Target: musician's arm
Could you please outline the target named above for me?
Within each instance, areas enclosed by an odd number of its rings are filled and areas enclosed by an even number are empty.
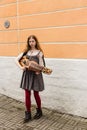
[[[20,58],[21,59],[23,55],[23,53],[19,54],[15,59],[15,62],[20,69],[25,70],[25,67],[21,66],[19,62]]]
[[[39,54],[39,65],[44,67],[43,55],[43,53],[41,51]]]
[[[43,53],[41,51],[39,54],[39,65],[44,67],[43,57],[42,59],[43,56]],[[40,72],[36,72],[37,75],[41,73]]]

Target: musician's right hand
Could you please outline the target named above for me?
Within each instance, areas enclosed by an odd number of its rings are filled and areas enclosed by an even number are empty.
[[[21,68],[23,71],[27,69],[25,68],[27,67],[23,66]]]
[[[37,75],[41,73],[39,71],[37,72],[36,70],[35,74]]]

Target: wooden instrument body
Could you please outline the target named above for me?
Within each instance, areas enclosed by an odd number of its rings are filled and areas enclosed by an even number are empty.
[[[29,69],[27,70],[30,70],[38,72],[42,72],[46,74],[51,74],[52,72],[52,70],[46,67],[41,66],[37,63],[34,61],[27,59],[26,56],[23,56],[21,60],[19,62],[21,66],[25,66],[25,67]]]

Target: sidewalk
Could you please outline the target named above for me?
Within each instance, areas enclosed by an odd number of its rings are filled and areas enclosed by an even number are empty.
[[[66,114],[60,113],[56,111],[47,109],[45,108],[43,108],[43,117],[38,120],[33,120],[25,124],[23,124],[24,113],[25,109],[24,107],[24,103],[21,102],[5,96],[4,95],[0,95],[0,130],[87,130],[87,119],[81,118],[82,117],[73,116]],[[34,115],[36,111],[35,112],[35,108],[33,105],[32,110],[32,116]]]

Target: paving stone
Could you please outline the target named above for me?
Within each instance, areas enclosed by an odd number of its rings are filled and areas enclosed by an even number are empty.
[[[25,111],[25,107],[23,102],[18,101],[0,94],[0,130],[87,130],[87,119],[80,117],[67,114],[58,112],[58,111],[53,110],[45,108],[41,108],[43,109],[43,116],[38,120],[31,119],[33,120],[27,123],[23,124],[23,120],[25,112],[23,111]],[[36,111],[35,107],[33,104],[31,111],[32,109],[32,117],[33,117]]]

